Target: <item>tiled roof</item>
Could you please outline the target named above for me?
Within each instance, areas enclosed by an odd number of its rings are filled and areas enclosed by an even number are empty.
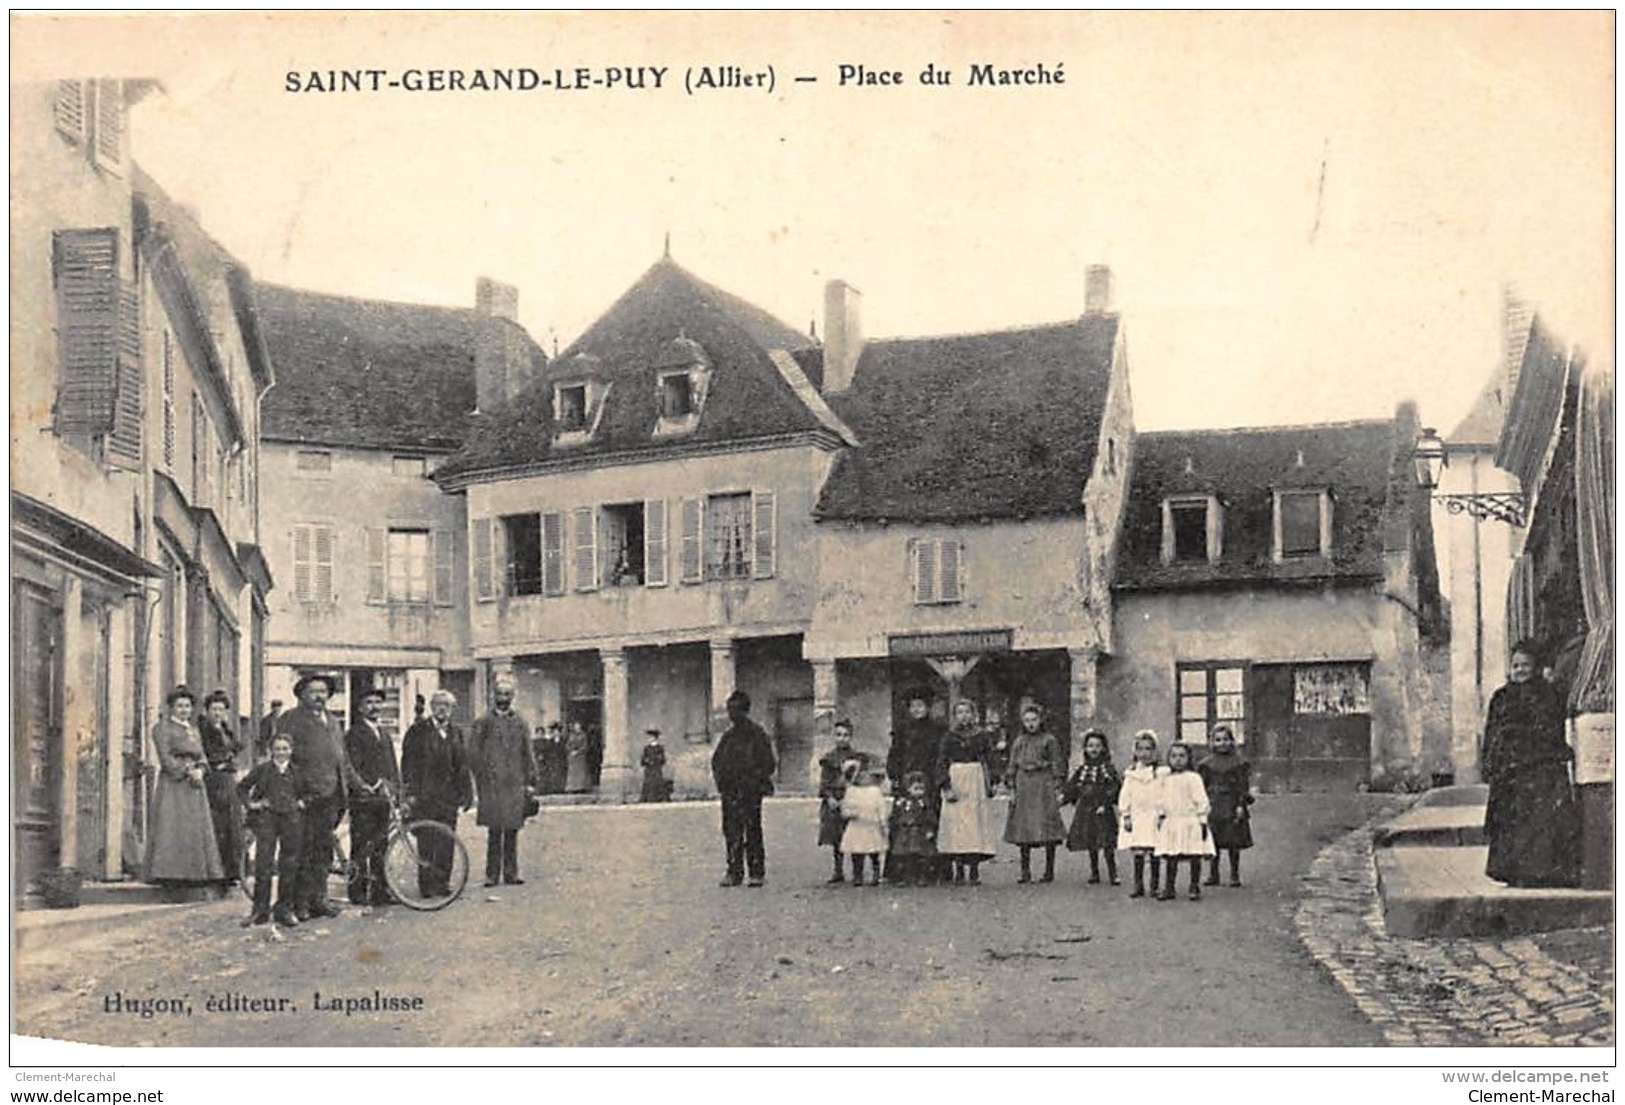
[[[1071,322],[1008,331],[939,337],[870,341],[863,349],[850,388],[831,397],[830,404],[863,444],[841,457],[825,486],[818,508],[820,518],[935,522],[1080,513],[1084,488],[1093,467],[1109,382],[1118,320],[1116,315],[1090,315]]]
[[[477,421],[478,431],[436,471],[442,477],[534,464],[548,459],[667,450],[676,445],[709,444],[824,430],[823,423],[796,394],[769,355],[779,349],[797,358],[814,340],[736,296],[707,284],[666,257],[657,262],[552,364],[558,377],[579,376],[583,358],[592,357],[595,377],[607,383],[602,414],[590,439],[564,448],[554,446],[551,379],[545,379]],[[656,368],[679,336],[699,343],[712,370],[707,395],[695,429],[678,437],[656,437]]]
[[[475,402],[475,349],[481,327],[515,327],[514,323],[479,314],[473,310],[365,300],[262,284],[256,289],[261,319],[277,377],[262,406],[263,437],[274,441],[381,448],[454,449],[462,443]],[[545,354],[525,335],[538,374],[545,363]]]
[[[1397,422],[1384,420],[1315,425],[1139,434],[1134,446],[1130,492],[1118,552],[1116,588],[1173,589],[1272,581],[1381,578],[1384,572],[1384,542],[1391,525],[1387,507],[1392,481],[1408,479],[1409,456],[1396,456]],[[1273,561],[1273,490],[1330,488],[1333,500],[1331,556]],[[1223,508],[1221,554],[1216,562],[1162,564],[1162,503],[1169,495],[1215,494]]]
[[[1499,439],[1506,413],[1506,383],[1503,375],[1499,372],[1484,387],[1470,411],[1445,439],[1452,446],[1494,446]]]

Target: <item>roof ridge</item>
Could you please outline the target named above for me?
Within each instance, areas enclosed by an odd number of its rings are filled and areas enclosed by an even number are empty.
[[[1236,435],[1248,433],[1285,432],[1363,427],[1392,426],[1395,421],[1390,418],[1368,418],[1306,423],[1269,424],[1247,426],[1198,428],[1167,430],[1137,430],[1135,435],[1141,438],[1205,435]]]
[[[1081,325],[1084,315],[1074,318],[1052,322],[1023,324],[986,330],[958,331],[939,334],[897,335],[882,338],[866,336],[864,346],[892,343],[950,340],[1017,334],[1060,329]],[[1086,316],[1116,319],[1118,316],[1116,312],[1097,316]]]
[[[427,311],[435,311],[459,315],[498,318],[498,316],[481,316],[479,311],[474,307],[431,304],[327,292],[262,280],[255,280],[256,288],[352,304],[361,304]],[[514,320],[501,319],[510,322]]]

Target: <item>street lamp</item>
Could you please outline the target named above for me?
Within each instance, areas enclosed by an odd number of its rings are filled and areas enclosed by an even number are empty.
[[[1524,525],[1527,502],[1522,492],[1485,492],[1462,494],[1440,494],[1436,492],[1442,469],[1448,466],[1448,454],[1445,444],[1433,428],[1423,428],[1418,435],[1412,454],[1417,484],[1453,514],[1466,514],[1478,521],[1493,519],[1520,527]]]

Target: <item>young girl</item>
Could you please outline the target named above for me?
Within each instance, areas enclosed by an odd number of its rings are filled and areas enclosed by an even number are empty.
[[[1211,808],[1209,819],[1212,841],[1216,851],[1212,858],[1207,885],[1219,886],[1219,849],[1227,853],[1231,887],[1240,887],[1239,861],[1240,851],[1252,846],[1249,807],[1254,801],[1251,791],[1250,764],[1237,753],[1234,735],[1230,727],[1222,724],[1213,729],[1210,739],[1211,752],[1198,767],[1198,773],[1204,782]]]
[[[1201,898],[1200,879],[1201,857],[1215,854],[1207,822],[1210,809],[1206,791],[1199,776],[1191,767],[1189,746],[1177,741],[1169,745],[1167,772],[1157,783],[1157,809],[1156,854],[1167,861],[1167,872],[1160,900],[1172,900],[1175,896],[1180,859],[1190,858],[1189,896],[1193,901]]]
[[[840,807],[845,823],[840,849],[852,858],[853,886],[863,886],[864,859],[869,858],[872,867],[869,886],[878,886],[880,882],[881,856],[887,849],[886,830],[891,801],[883,791],[884,774],[873,770],[855,774],[840,801]]]
[[[1150,893],[1154,898],[1159,892],[1159,861],[1155,855],[1156,832],[1156,794],[1158,782],[1167,771],[1157,763],[1158,744],[1155,732],[1143,729],[1135,737],[1132,763],[1123,775],[1118,802],[1121,833],[1119,843],[1130,850],[1133,858],[1134,886],[1130,898],[1144,897],[1146,893],[1144,877],[1147,860],[1150,867]]]
[[[1122,780],[1110,759],[1106,736],[1098,730],[1090,730],[1084,736],[1083,761],[1067,782],[1063,801],[1075,804],[1075,812],[1066,840],[1068,851],[1088,851],[1090,871],[1088,884],[1100,884],[1100,852],[1104,852],[1110,885],[1120,885],[1115,854],[1118,846],[1118,821],[1117,802]]]
[[[1012,742],[1005,780],[1013,796],[1005,833],[1005,841],[1019,845],[1020,854],[1019,883],[1031,882],[1031,850],[1034,845],[1043,845],[1045,852],[1045,870],[1040,882],[1053,882],[1055,850],[1066,833],[1059,812],[1058,790],[1065,773],[1065,758],[1055,737],[1042,726],[1042,710],[1035,704],[1028,704],[1021,713],[1022,730]]]
[[[899,885],[927,885],[926,866],[937,853],[936,837],[926,779],[921,772],[908,773],[904,781],[905,794],[893,800],[889,855]]]
[[[841,803],[849,778],[869,768],[872,757],[852,746],[852,722],[843,719],[835,723],[833,730],[834,746],[819,759],[820,777],[818,794],[821,800],[819,815],[818,845],[831,847],[833,867],[828,885],[844,883],[842,849],[842,841],[845,825],[841,809]]]
[[[943,740],[938,778],[941,784],[940,820],[936,839],[937,851],[953,863],[952,879],[954,883],[979,883],[979,864],[995,853],[997,838],[992,816],[993,812],[988,760],[990,745],[987,734],[977,725],[975,705],[969,699],[961,699],[955,704],[953,726]]]

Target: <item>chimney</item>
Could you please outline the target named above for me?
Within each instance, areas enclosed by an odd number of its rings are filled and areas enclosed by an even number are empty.
[[[844,281],[838,279],[827,282],[825,290],[824,358],[823,390],[826,394],[845,391],[851,384],[864,343],[861,325],[861,292]]]
[[[532,368],[530,344],[517,319],[518,293],[517,287],[484,277],[477,279],[475,311],[478,317],[475,346],[476,411],[488,413],[516,395],[530,382]]]
[[[1113,275],[1109,265],[1095,264],[1088,266],[1086,273],[1085,313],[1089,315],[1101,315],[1113,312]]]

